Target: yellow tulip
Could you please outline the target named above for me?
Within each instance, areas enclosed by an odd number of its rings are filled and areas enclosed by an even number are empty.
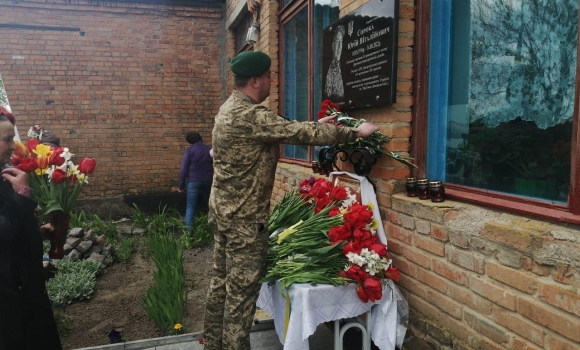
[[[16,156],[23,157],[27,157],[29,153],[27,148],[23,143],[19,141],[15,141],[16,148],[13,153]]]
[[[36,146],[36,148],[32,151],[38,156],[45,156],[50,157],[50,156],[52,153],[50,146],[44,145],[45,144],[40,144]]]

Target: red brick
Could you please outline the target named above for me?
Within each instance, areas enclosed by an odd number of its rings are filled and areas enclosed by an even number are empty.
[[[448,260],[453,263],[472,271],[476,272],[480,274],[485,274],[485,264],[483,256],[471,251],[467,251],[458,249],[454,247],[448,246],[447,249]]]
[[[523,229],[516,225],[501,224],[496,222],[489,222],[484,225],[484,229],[480,232],[480,236],[515,248],[521,251],[525,251],[529,250],[532,244],[533,237],[530,235],[529,230]]]
[[[580,318],[567,314],[552,308],[546,304],[541,303],[525,298],[518,298],[518,313],[537,323],[546,327],[556,332],[573,341],[580,342]]]
[[[478,294],[495,303],[512,311],[516,311],[516,295],[509,291],[488,281],[484,280],[480,277],[474,276],[469,276],[469,289]]]
[[[461,319],[462,315],[462,309],[463,309],[462,305],[440,293],[429,289],[426,300],[440,309],[451,316],[457,319]]]
[[[449,240],[448,239],[447,230],[443,227],[439,225],[432,224],[431,227],[431,236],[437,239],[445,242]]]
[[[403,246],[403,255],[409,260],[416,263],[421,266],[427,268],[429,268],[430,264],[430,257],[426,254],[419,250],[411,247],[409,246]]]
[[[492,319],[497,323],[503,326],[517,334],[542,347],[544,346],[545,330],[534,323],[530,322],[517,313],[509,311],[501,307],[494,306],[492,310]]]
[[[580,349],[580,346],[578,342],[571,342],[563,338],[556,335],[551,335],[548,342],[550,350],[576,350]]]
[[[533,294],[536,292],[538,283],[536,277],[523,272],[518,271],[512,268],[511,268],[491,262],[487,262],[487,275],[492,278],[519,290],[529,294]]]
[[[498,326],[494,324],[494,322],[482,316],[467,309],[464,309],[464,319],[466,324],[478,332],[491,339],[495,342],[501,344],[506,343],[508,340],[505,330]]]
[[[392,238],[397,239],[405,243],[410,244],[411,244],[412,240],[412,232],[403,228],[399,226],[397,226],[391,223],[386,223],[385,228],[386,234],[388,239]]]
[[[539,295],[541,299],[552,305],[557,307],[563,310],[574,314],[580,317],[580,296],[577,289],[573,291],[561,288],[560,287],[543,283],[540,283]]]
[[[433,258],[431,261],[431,265],[432,271],[456,283],[464,286],[468,286],[468,276],[466,271],[456,268],[449,264],[445,261],[438,259]]]
[[[417,280],[418,280],[435,289],[444,294],[446,294],[449,285],[449,281],[427,270],[420,268],[418,268],[416,276]]]
[[[541,350],[544,348],[540,348],[536,346],[532,343],[516,336],[512,339],[512,349],[515,350]]]
[[[479,296],[468,289],[451,283],[448,286],[447,295],[455,300],[480,313],[486,315],[491,315],[492,309],[493,304],[488,300]]]
[[[398,283],[401,287],[419,297],[422,299],[426,300],[427,298],[427,291],[424,285],[416,280],[412,278],[402,275],[401,278]]]
[[[392,265],[397,268],[404,274],[408,276],[413,277],[416,275],[417,267],[415,264],[401,257],[393,255],[389,256],[392,260]]]
[[[414,242],[415,246],[429,252],[439,256],[445,256],[445,243],[438,241],[433,239],[428,236],[414,235]]]

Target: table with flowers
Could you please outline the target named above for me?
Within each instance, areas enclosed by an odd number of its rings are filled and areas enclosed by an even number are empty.
[[[394,350],[396,345],[400,345],[405,330],[400,328],[397,317],[397,303],[405,301],[392,281],[388,281],[387,285],[383,289],[383,295],[381,299],[374,302],[362,302],[355,291],[357,285],[351,284],[336,287],[327,284],[313,285],[305,283],[293,285],[285,296],[281,293],[279,282],[270,286],[266,283],[262,285],[257,305],[272,315],[278,336],[285,350],[309,350],[308,337],[314,333],[318,325],[325,322],[334,321],[334,349],[341,349],[342,342],[340,335],[349,328],[355,326],[362,330],[368,345],[365,349],[370,349],[370,338],[380,350]],[[340,320],[351,320],[340,328]],[[366,314],[365,319],[351,319]]]
[[[367,179],[350,173],[335,172],[330,174],[330,180],[310,178],[301,181],[299,191],[290,193],[274,209],[269,222],[269,228],[271,232],[268,255],[268,271],[262,285],[257,305],[273,316],[276,330],[285,350],[309,350],[308,337],[313,334],[319,324],[334,321],[334,350],[342,350],[342,339],[346,331],[354,326],[363,333],[363,350],[371,350],[371,340],[382,350],[392,350],[401,345],[406,329],[398,308],[406,309],[406,302],[394,283],[401,276],[388,257],[386,236],[382,226],[374,189]]]

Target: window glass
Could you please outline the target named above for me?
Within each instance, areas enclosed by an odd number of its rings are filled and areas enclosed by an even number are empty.
[[[313,35],[313,67],[309,67],[308,37],[309,33],[308,26],[308,7],[304,8],[288,22],[283,25],[283,35],[284,41],[283,45],[284,55],[283,78],[283,98],[284,104],[283,115],[288,119],[301,121],[316,120],[316,115],[321,105],[322,92],[321,88],[322,84],[322,47],[323,29],[339,19],[339,0],[315,0],[314,4]],[[285,145],[283,149],[283,157],[309,161],[309,146]],[[313,104],[313,110],[309,112],[309,102],[312,98]],[[314,147],[314,159],[317,159],[318,147]],[[313,87],[313,96],[309,94],[311,83]]]
[[[518,195],[562,202],[567,201],[570,182],[571,144],[577,58],[578,0],[455,0],[449,1],[433,0],[432,11],[429,96],[429,117],[427,170],[429,178],[443,180],[452,183]]]
[[[240,52],[249,45],[246,44],[246,38],[248,30],[250,27],[253,20],[252,14],[248,13],[244,17],[240,23],[234,28],[234,32],[236,45],[236,52]]]
[[[339,19],[339,0],[316,0],[314,10],[314,66],[313,70],[314,88],[314,95],[313,112],[314,120],[317,120],[317,114],[320,109],[322,102],[322,81],[323,75],[322,68],[323,46],[323,30],[331,24]],[[318,161],[318,154],[321,146],[315,146],[314,149],[313,159]]]
[[[309,119],[308,111],[308,13],[307,8],[303,8],[291,21],[284,25],[284,109],[283,116],[291,120],[306,121]],[[284,157],[304,160],[308,160],[308,146],[300,145],[285,145],[283,153]]]

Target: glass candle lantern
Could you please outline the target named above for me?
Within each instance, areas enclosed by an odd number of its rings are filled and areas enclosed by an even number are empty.
[[[421,179],[417,180],[417,185],[418,195],[419,199],[429,199],[429,179],[423,178],[425,179]]]
[[[429,194],[432,202],[443,202],[445,199],[445,193],[444,188],[441,181],[432,181],[430,182],[429,183]]]
[[[319,162],[317,161],[312,161],[311,166],[313,173],[318,174],[320,170],[319,166]]]
[[[418,195],[418,188],[417,179],[413,177],[411,177],[406,179],[406,188],[407,196],[410,197],[417,197]]]

